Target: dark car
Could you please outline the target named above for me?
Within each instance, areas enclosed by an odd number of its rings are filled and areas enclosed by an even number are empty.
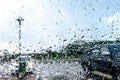
[[[105,45],[100,45],[89,49],[85,52],[87,53],[85,55],[84,53],[81,59],[81,64],[83,68],[86,73],[87,77],[89,74],[92,74],[102,77],[106,80],[106,79],[111,80],[120,80],[120,44],[103,44]]]

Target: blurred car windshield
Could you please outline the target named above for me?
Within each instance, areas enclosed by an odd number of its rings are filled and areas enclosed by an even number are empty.
[[[120,45],[109,45],[108,48],[111,53],[116,55],[120,55]]]
[[[15,60],[19,61],[17,60],[21,59],[21,61],[30,61],[30,57],[24,56],[25,57],[20,57]]]

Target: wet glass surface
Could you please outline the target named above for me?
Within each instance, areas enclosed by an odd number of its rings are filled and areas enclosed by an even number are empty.
[[[35,78],[38,80],[76,80],[80,80],[88,78],[91,76],[93,77],[95,75],[91,75],[92,72],[96,71],[98,67],[103,71],[98,75],[104,74],[111,79],[111,74],[115,72],[115,75],[112,75],[112,79],[116,80],[120,80],[120,67],[119,63],[120,55],[119,57],[120,50],[119,46],[120,40],[120,18],[119,20],[120,14],[120,0],[1,0],[0,3],[0,68],[0,79],[8,77],[11,80],[18,80],[14,78],[29,80]],[[103,45],[108,45],[111,44],[115,45],[107,48]],[[101,79],[107,80],[103,75]],[[99,80],[95,76],[95,80]]]

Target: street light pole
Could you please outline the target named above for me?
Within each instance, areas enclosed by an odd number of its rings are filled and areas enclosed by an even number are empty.
[[[21,54],[21,29],[22,21],[23,21],[25,20],[21,17],[17,18],[19,19],[15,19],[18,21],[19,25],[19,40],[18,38],[19,42],[19,57]]]

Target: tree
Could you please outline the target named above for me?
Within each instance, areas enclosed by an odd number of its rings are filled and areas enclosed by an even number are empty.
[[[74,41],[73,43],[69,44],[62,50],[63,52],[62,53],[66,55],[68,57],[76,57],[74,58],[80,57],[80,56],[82,53],[83,45],[82,47],[83,43],[84,42],[77,40],[79,41]]]

